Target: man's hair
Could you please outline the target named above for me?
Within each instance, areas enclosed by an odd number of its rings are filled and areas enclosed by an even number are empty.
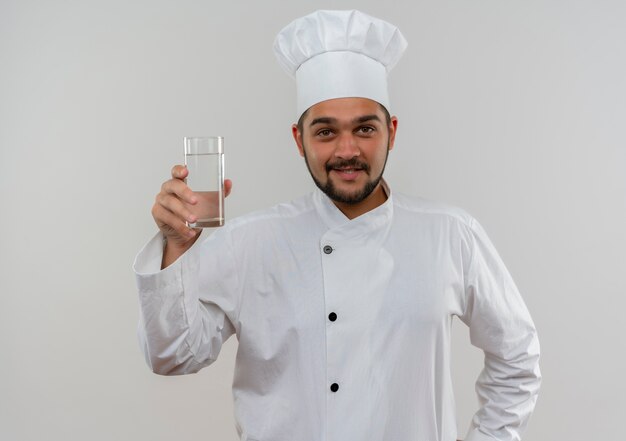
[[[303,122],[306,117],[308,113],[308,108],[300,117],[297,123],[297,127],[299,132],[303,135]],[[386,107],[379,103],[378,104],[379,106],[383,113],[384,113],[387,125],[387,127],[391,126],[391,118],[390,114],[386,108]]]

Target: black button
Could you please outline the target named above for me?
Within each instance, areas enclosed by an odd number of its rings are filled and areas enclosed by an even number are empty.
[[[328,317],[329,317],[330,322],[331,321],[335,321],[337,318],[337,314],[333,312],[331,312]]]
[[[333,249],[331,246],[327,245],[325,246],[324,246],[323,250],[325,254],[329,254],[332,253]]]
[[[337,383],[333,383],[330,387],[331,391],[333,392],[337,392],[339,388],[339,385]]]

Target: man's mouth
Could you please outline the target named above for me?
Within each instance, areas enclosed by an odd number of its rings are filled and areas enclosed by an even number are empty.
[[[354,181],[360,176],[363,171],[363,168],[357,167],[332,167],[331,172],[338,177],[343,181]]]
[[[363,172],[367,173],[369,172],[369,168],[367,164],[354,158],[349,160],[337,161],[335,163],[327,164],[326,167],[327,172],[335,175],[344,181],[355,181]]]
[[[366,163],[356,159],[357,158],[353,158],[349,160],[336,161],[333,163],[326,164],[326,169],[328,173],[332,170],[339,172],[346,173],[355,173],[359,171],[369,172],[369,167]]]
[[[364,169],[357,167],[333,167],[332,170],[334,170],[338,172],[349,174],[358,172]]]

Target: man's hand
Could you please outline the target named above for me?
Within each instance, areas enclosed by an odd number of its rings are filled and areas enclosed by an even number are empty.
[[[167,267],[191,247],[197,239],[201,230],[187,227],[186,222],[194,223],[197,219],[189,210],[189,205],[195,205],[198,201],[197,197],[184,181],[188,174],[188,169],[182,165],[177,165],[172,168],[171,179],[163,183],[161,190],[157,195],[151,213],[158,227],[166,239],[166,244],[163,254],[162,268]],[[224,180],[224,187],[225,196],[229,195],[232,188],[231,180]]]

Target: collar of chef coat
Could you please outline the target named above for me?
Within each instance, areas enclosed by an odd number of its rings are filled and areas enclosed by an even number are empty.
[[[393,199],[391,191],[384,179],[381,179],[381,184],[387,196],[387,200],[379,206],[351,220],[343,214],[330,198],[318,188],[314,194],[314,202],[316,209],[323,221],[329,229],[341,234],[344,238],[360,236],[390,223],[393,213]]]

